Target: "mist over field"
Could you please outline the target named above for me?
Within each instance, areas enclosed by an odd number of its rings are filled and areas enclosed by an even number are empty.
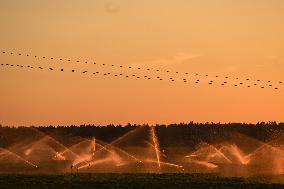
[[[39,173],[77,173],[81,172],[98,173],[217,173],[224,176],[237,176],[272,175],[280,175],[284,173],[284,147],[284,124],[272,122],[271,123],[245,124],[234,123],[230,124],[202,124],[194,123],[151,126],[147,125],[103,126],[83,125],[79,126],[37,127],[0,127],[0,134],[1,152],[0,156],[1,172],[6,173],[14,172]]]

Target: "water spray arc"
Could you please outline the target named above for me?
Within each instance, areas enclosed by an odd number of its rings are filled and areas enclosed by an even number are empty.
[[[161,166],[159,149],[159,145],[158,141],[154,127],[151,127],[150,131],[152,140],[154,147],[156,157],[158,166],[160,168]]]

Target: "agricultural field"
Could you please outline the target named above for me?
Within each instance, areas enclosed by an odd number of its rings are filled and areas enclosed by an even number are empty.
[[[108,173],[110,174],[76,174],[36,175],[32,174],[30,175],[12,174],[14,175],[4,174],[0,175],[0,189],[29,189],[74,188],[78,189],[79,188],[85,189],[90,188],[139,188],[143,189],[150,188],[191,188],[201,189],[206,188],[264,188],[283,188],[284,175],[274,177],[270,176],[263,176],[243,178],[237,177],[223,177],[213,174],[114,174]]]

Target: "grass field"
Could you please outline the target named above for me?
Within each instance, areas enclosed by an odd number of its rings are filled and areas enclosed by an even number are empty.
[[[262,177],[236,178],[223,177],[211,174],[71,174],[49,175],[4,175],[0,175],[0,189],[14,189],[18,188],[21,189],[30,188],[34,189],[57,188],[80,188],[84,189],[91,188],[139,188],[143,189],[158,188],[198,188],[202,189],[209,188],[284,188],[284,185],[280,183],[283,181],[284,176],[271,177],[265,176]]]

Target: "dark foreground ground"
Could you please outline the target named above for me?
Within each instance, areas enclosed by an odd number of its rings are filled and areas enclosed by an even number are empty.
[[[262,176],[246,178],[234,178],[222,177],[210,174],[83,174],[39,175],[2,175],[0,177],[0,189],[13,189],[20,188],[18,189],[32,188],[36,189],[65,188],[67,189],[72,188],[80,188],[84,189],[91,188],[139,188],[143,189],[162,188],[164,189],[169,188],[196,188],[200,189],[213,188],[265,188],[284,188],[283,182],[284,176],[271,177],[267,176]]]

